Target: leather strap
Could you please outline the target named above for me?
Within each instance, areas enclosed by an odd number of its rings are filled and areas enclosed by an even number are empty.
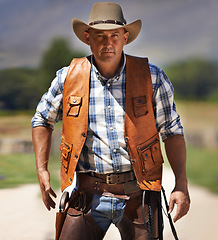
[[[112,24],[121,25],[125,25],[126,23],[127,22],[122,22],[115,20],[99,20],[97,21],[91,22],[90,21],[89,26],[92,26],[98,24]]]
[[[108,185],[112,184],[112,185],[116,184],[120,184],[135,180],[135,176],[133,171],[130,171],[126,172],[117,174],[113,173],[105,174],[100,174],[93,172],[87,174],[97,178],[104,180]]]
[[[168,217],[172,233],[175,239],[175,240],[179,240],[178,235],[177,237],[177,233],[172,220],[171,216],[168,212],[169,212],[169,207],[166,196],[164,188],[163,187],[161,188],[163,195],[164,199],[167,211],[167,212]]]
[[[85,173],[79,173],[78,176],[79,186],[79,190],[81,189],[82,190],[89,193],[106,196],[113,197],[115,197],[128,200],[130,196],[137,195],[142,192],[141,191],[140,189],[137,185],[135,180],[133,181],[128,182],[120,184],[107,184],[105,180],[95,177]]]

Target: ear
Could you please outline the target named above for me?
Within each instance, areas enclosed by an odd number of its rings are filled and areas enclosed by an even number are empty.
[[[124,34],[124,45],[123,43],[124,47],[127,43],[129,35],[129,32],[126,31]]]
[[[89,32],[85,31],[84,34],[84,35],[86,42],[87,45],[90,45],[90,36]]]

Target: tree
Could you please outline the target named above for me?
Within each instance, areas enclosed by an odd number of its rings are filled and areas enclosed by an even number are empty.
[[[0,71],[0,86],[1,84],[0,93],[0,109],[13,110],[18,110],[31,109],[35,108],[36,105],[39,99],[39,92],[37,87],[36,86],[36,82],[37,70],[31,69],[26,69],[22,68],[24,69],[8,69]]]
[[[180,98],[187,99],[201,100],[218,99],[217,92],[218,94],[218,63],[216,62],[199,59],[194,59],[174,64],[165,69],[168,76],[172,82],[175,89],[175,95]]]
[[[54,79],[56,71],[65,66],[68,66],[73,58],[76,58],[85,56],[85,53],[78,51],[72,50],[69,43],[66,39],[62,38],[57,38],[53,39],[48,49],[43,54],[40,66],[40,73],[39,78],[40,76],[39,82],[41,86],[41,92],[43,93],[47,90],[50,85],[51,81]]]
[[[64,66],[68,66],[74,57],[81,57],[85,55],[84,53],[72,50],[69,44],[66,39],[60,38],[55,38],[51,43],[46,51],[44,52],[39,69],[29,69],[25,68],[15,69],[6,69],[0,71],[0,109],[12,110],[16,110],[35,109],[38,102],[41,98],[42,94],[46,92],[51,82],[55,76],[56,71]]]

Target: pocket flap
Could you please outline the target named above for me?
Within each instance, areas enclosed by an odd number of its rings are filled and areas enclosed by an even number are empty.
[[[141,106],[146,104],[147,102],[146,96],[141,96],[139,97],[135,97],[133,98],[133,102],[135,106]]]
[[[69,96],[68,103],[71,105],[80,105],[81,103],[82,98],[80,97],[73,96]]]
[[[160,151],[160,147],[159,142],[156,142],[151,148],[152,153],[154,153],[158,151],[159,149]]]
[[[148,114],[147,100],[146,96],[141,96],[137,97],[134,97],[133,100],[133,109],[135,117],[138,117],[143,116]]]
[[[70,149],[63,147],[61,150],[61,154],[64,160],[67,161],[68,161],[68,157],[69,155]]]
[[[67,116],[76,117],[80,114],[79,113],[82,103],[82,97],[74,96],[70,95],[72,96],[69,96],[68,100],[67,109],[67,114],[66,114]]]
[[[61,161],[62,167],[63,167],[65,172],[69,171],[68,170],[69,163],[71,155],[72,149],[72,147],[73,145],[66,141],[62,135],[60,148],[61,152]]]
[[[141,156],[142,155],[144,160],[146,161],[147,160],[152,159],[151,152],[149,148],[141,152]]]
[[[143,152],[148,149],[149,149],[154,146],[157,147],[159,144],[159,140],[158,133],[156,134],[145,142],[142,143],[137,146],[138,150],[141,150],[139,151]]]

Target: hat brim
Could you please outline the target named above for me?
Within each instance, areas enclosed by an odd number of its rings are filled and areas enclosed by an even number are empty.
[[[128,44],[135,40],[139,33],[141,29],[142,23],[140,19],[137,20],[129,24],[122,26],[123,25],[109,24],[98,24],[90,26],[82,21],[76,18],[73,18],[72,21],[72,26],[75,33],[78,38],[83,42],[87,44],[86,41],[84,34],[84,32],[88,30],[90,28],[102,30],[110,30],[122,28],[129,32],[129,36],[127,41],[127,45]]]

